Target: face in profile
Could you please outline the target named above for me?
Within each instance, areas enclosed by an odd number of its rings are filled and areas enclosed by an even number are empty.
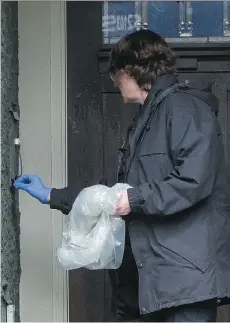
[[[125,103],[136,103],[143,104],[149,92],[159,76],[165,74],[175,74],[175,57],[165,40],[160,35],[149,30],[140,30],[126,35],[117,42],[117,43],[111,50],[108,71],[118,87],[119,87]]]
[[[115,79],[113,76],[112,78],[116,86],[119,88],[123,98],[125,104],[126,103],[138,103],[143,104],[143,100],[144,101],[146,96],[144,91],[140,88],[135,79],[124,72],[119,72],[120,73],[117,73]]]

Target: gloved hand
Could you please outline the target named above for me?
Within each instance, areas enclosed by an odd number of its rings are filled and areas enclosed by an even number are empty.
[[[16,189],[20,189],[25,191],[27,192],[33,197],[37,199],[42,203],[44,204],[48,204],[49,202],[49,198],[51,190],[50,188],[45,187],[41,180],[38,176],[34,175],[22,175],[22,176],[15,180],[13,184]]]

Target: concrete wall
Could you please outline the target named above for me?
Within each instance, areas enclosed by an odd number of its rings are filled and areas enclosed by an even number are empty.
[[[7,301],[12,301],[16,308],[16,321],[19,321],[19,291],[20,269],[20,253],[19,236],[20,232],[19,228],[20,216],[18,209],[18,194],[10,191],[10,180],[16,170],[13,169],[15,156],[17,159],[17,154],[14,155],[14,137],[18,137],[18,122],[14,121],[10,108],[13,105],[18,111],[18,19],[18,6],[17,2],[7,1],[1,2],[1,286],[4,291],[3,296],[7,296]],[[4,301],[2,298],[1,309],[3,314],[1,320],[4,321]]]

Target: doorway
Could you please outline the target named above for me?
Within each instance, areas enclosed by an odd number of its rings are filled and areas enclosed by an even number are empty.
[[[120,95],[109,78],[107,70],[110,49],[117,40],[125,34],[139,28],[149,28],[160,33],[167,39],[177,56],[177,67],[180,81],[189,80],[192,85],[211,91],[220,99],[220,107],[219,118],[224,139],[225,157],[230,175],[230,117],[228,112],[230,108],[230,35],[226,20],[229,16],[230,8],[226,1],[198,2],[158,1],[96,2],[72,1],[67,3],[67,89],[68,123],[68,184],[79,191],[86,186],[98,183],[103,176],[112,182],[116,176],[117,152],[120,147],[124,137],[125,130],[130,123],[138,108],[138,105],[124,105]],[[111,287],[106,271],[89,271],[81,269],[69,272],[69,316],[70,322],[89,321],[111,321],[110,310]],[[220,308],[218,321],[229,321],[230,315],[228,306]],[[170,28],[165,27],[166,22]]]

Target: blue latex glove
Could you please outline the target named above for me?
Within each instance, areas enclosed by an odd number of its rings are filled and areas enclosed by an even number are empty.
[[[50,188],[45,187],[41,180],[38,176],[34,175],[23,175],[19,177],[19,178],[15,180],[13,184],[16,189],[20,189],[25,191],[27,192],[33,197],[37,199],[42,203],[44,204],[48,204],[49,202],[49,197],[51,190]]]

